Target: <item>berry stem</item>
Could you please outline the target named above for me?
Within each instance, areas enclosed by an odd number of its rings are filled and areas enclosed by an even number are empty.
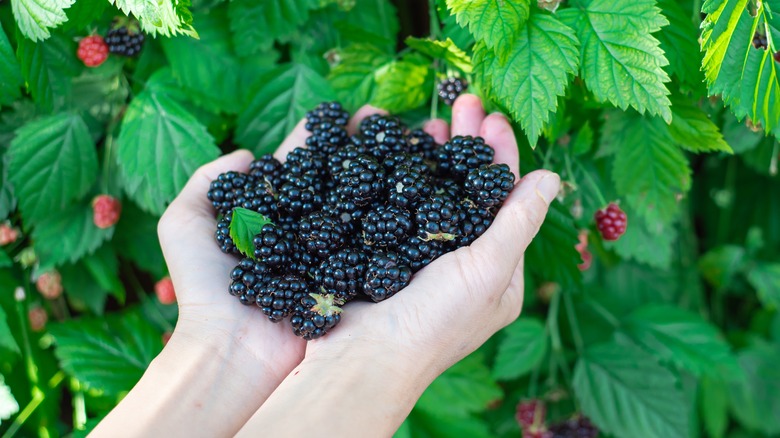
[[[612,313],[599,303],[594,300],[588,300],[587,302],[591,307],[594,310],[600,315],[611,325],[615,328],[620,327],[620,322],[617,317],[615,317]]]
[[[45,393],[36,385],[33,389],[33,395],[31,400],[20,412],[6,431],[2,438],[13,437],[45,399],[46,397]],[[50,391],[55,388],[64,380],[65,376],[64,371],[60,370],[48,381],[47,385]],[[44,426],[40,426],[38,431],[41,436],[49,436],[48,432]]]
[[[438,80],[436,76],[438,72],[438,60],[434,60],[433,63],[434,76],[433,85],[433,90],[432,94],[431,105],[430,120],[435,120],[438,116],[438,102],[439,98],[438,93]]]
[[[561,297],[563,294],[559,289],[553,296],[551,302],[551,307],[550,312],[553,318],[547,322],[550,324],[551,345],[553,350],[554,362],[561,371],[566,382],[570,384],[572,380],[570,370],[564,354],[563,346],[560,335],[559,318]]]
[[[592,187],[600,206],[605,207],[609,204],[608,203],[602,193],[599,187],[595,181],[589,173],[583,166],[579,161],[576,161],[578,167],[581,172],[585,177],[585,178]]]
[[[84,430],[87,419],[86,408],[85,403],[84,390],[78,380],[74,378],[70,378],[70,387],[73,394],[72,400],[73,408],[73,426],[74,430]]]
[[[560,293],[559,291],[552,295],[546,322],[546,326],[550,336],[550,340],[552,347],[552,352],[548,366],[548,381],[550,382],[550,386],[555,386],[557,383],[557,373],[556,371],[559,352],[562,350],[559,332],[558,321],[560,302]]]
[[[584,344],[574,307],[572,298],[570,293],[566,293],[564,296],[564,304],[566,308],[566,312],[569,319],[572,335],[575,345],[575,347],[579,355],[582,355],[584,350]]]
[[[429,0],[428,3],[429,7],[430,23],[430,29],[431,35],[434,39],[438,40],[441,36],[441,32],[440,25],[438,17],[438,12],[436,4],[436,0]]]

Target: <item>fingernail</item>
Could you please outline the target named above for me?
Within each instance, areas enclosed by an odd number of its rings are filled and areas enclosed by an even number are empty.
[[[558,194],[560,186],[560,176],[554,173],[552,173],[545,176],[537,182],[536,188],[539,195],[549,205]]]

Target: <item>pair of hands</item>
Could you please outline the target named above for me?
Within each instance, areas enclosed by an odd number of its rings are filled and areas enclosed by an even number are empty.
[[[162,217],[158,228],[161,244],[177,294],[180,318],[167,349],[184,358],[193,357],[190,350],[204,348],[210,352],[211,360],[223,363],[248,393],[231,422],[243,416],[245,423],[273,392],[275,400],[283,398],[274,392],[290,373],[304,362],[336,364],[358,358],[362,366],[401,370],[422,382],[422,389],[439,374],[477,348],[496,332],[513,321],[520,314],[523,300],[523,253],[542,224],[550,203],[559,191],[559,176],[546,171],[535,171],[519,179],[519,161],[516,140],[509,122],[500,114],[486,115],[479,99],[472,95],[463,95],[454,103],[451,128],[441,119],[429,121],[423,128],[441,144],[456,135],[482,136],[495,150],[495,162],[508,164],[519,181],[487,232],[471,245],[446,254],[416,274],[409,286],[396,296],[379,304],[353,302],[345,309],[341,323],[325,337],[308,343],[294,336],[287,323],[272,324],[255,308],[240,305],[228,292],[228,274],[238,261],[218,251],[213,240],[214,212],[205,195],[211,182],[221,173],[231,170],[247,171],[253,157],[248,151],[237,151],[199,168]],[[303,144],[308,134],[301,121],[274,154],[281,161],[292,148]],[[365,116],[383,111],[366,106],[358,110],[348,126],[352,134]],[[243,423],[233,425],[209,434],[234,433],[242,427]]]

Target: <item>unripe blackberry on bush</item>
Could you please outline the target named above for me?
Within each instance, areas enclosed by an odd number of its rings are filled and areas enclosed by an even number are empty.
[[[48,319],[48,315],[46,311],[43,307],[37,306],[29,309],[28,312],[28,317],[31,330],[35,332],[40,332],[44,330]]]
[[[62,278],[58,271],[52,269],[51,271],[45,272],[38,277],[35,282],[37,290],[46,298],[52,300],[57,298],[63,293]]]
[[[109,228],[117,223],[121,214],[121,202],[117,199],[107,194],[103,194],[95,197],[92,202],[93,214],[93,223],[99,228],[104,229]]]
[[[468,83],[463,79],[456,77],[449,77],[438,84],[438,95],[446,105],[453,105],[454,101],[465,91],[468,89]]]
[[[101,35],[93,35],[82,38],[79,42],[77,53],[78,58],[88,67],[96,67],[102,64],[108,57],[109,48]]]
[[[9,225],[11,224],[7,222],[0,225],[0,246],[7,245],[16,241],[18,237],[18,230]]]
[[[614,203],[610,203],[607,207],[599,210],[595,213],[595,219],[598,229],[604,240],[612,241],[617,240],[626,232],[627,224],[627,215],[622,211],[618,205]]]
[[[170,277],[166,276],[157,282],[154,287],[155,293],[157,297],[161,304],[167,305],[172,304],[176,302],[176,297],[174,287],[172,281]]]

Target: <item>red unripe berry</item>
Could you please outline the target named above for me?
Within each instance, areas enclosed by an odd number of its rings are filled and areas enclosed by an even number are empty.
[[[28,317],[31,329],[35,332],[39,332],[44,329],[48,319],[48,315],[46,311],[41,307],[34,307],[29,309],[28,313]]]
[[[118,222],[121,214],[121,204],[119,200],[109,195],[97,195],[92,201],[93,213],[93,221],[97,227],[103,229],[111,227]]]
[[[18,231],[7,224],[0,224],[0,246],[3,246],[12,243],[16,241],[18,237]]]
[[[516,407],[516,413],[515,417],[519,424],[524,430],[529,428],[534,425],[539,425],[544,424],[546,417],[546,407],[542,401],[537,399],[528,399],[526,400],[521,400]]]
[[[87,67],[96,67],[102,64],[108,57],[109,48],[101,35],[92,35],[81,39],[77,52],[78,57]]]
[[[55,270],[47,272],[40,275],[35,282],[37,290],[46,298],[52,300],[58,298],[62,293],[63,289],[61,275]]]
[[[627,215],[622,211],[618,205],[614,203],[610,203],[606,208],[598,210],[595,214],[595,218],[598,229],[604,240],[612,241],[616,240],[626,232],[627,224]]]
[[[588,234],[587,230],[581,230],[578,236],[579,242],[575,245],[575,249],[579,252],[583,263],[578,264],[578,268],[582,271],[586,271],[591,266],[593,257],[591,252],[587,249],[588,245]]]
[[[172,304],[176,302],[176,297],[172,280],[168,277],[164,277],[155,284],[155,293],[158,299],[161,303],[165,305]]]

